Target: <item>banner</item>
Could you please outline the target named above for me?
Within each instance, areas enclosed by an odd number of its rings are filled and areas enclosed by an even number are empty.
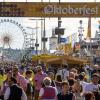
[[[72,48],[72,35],[70,35],[69,38],[69,42],[71,45]]]
[[[62,2],[64,3],[50,2],[51,3],[45,2],[0,2],[0,17],[90,17],[88,16],[95,17],[100,17],[100,5],[99,1],[98,3],[90,2],[92,3],[87,2],[89,3],[83,2],[77,3],[79,2],[75,3],[77,2],[70,3]]]
[[[50,37],[49,40],[49,46],[50,50],[56,50],[58,43],[58,38],[56,37]]]

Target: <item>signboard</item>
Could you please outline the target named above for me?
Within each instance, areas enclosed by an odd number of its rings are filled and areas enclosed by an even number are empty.
[[[60,42],[65,43],[66,43],[67,39],[65,38],[60,38]]]
[[[56,37],[50,37],[49,40],[49,44],[50,50],[56,50],[58,43],[58,38]]]
[[[100,5],[99,1],[98,3],[74,3],[76,2],[70,3],[52,3],[36,2],[0,2],[0,17],[90,17],[88,16],[95,17],[100,17]]]

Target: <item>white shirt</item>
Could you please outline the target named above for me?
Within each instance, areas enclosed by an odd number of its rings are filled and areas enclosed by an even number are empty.
[[[10,93],[10,88],[8,87],[5,92],[4,96],[4,100],[8,100]],[[21,100],[27,100],[27,97],[23,89],[22,88],[22,93]]]
[[[92,91],[90,92],[94,91],[98,91],[100,86],[99,84],[97,85],[92,84],[94,83],[89,83],[89,84],[85,86],[85,92],[87,92]]]
[[[80,81],[80,85],[81,84],[83,88],[83,93],[85,91],[85,87],[90,83],[88,83],[84,81]]]
[[[66,69],[61,69],[63,70],[59,70],[57,74],[57,75],[61,75],[62,79],[65,80],[66,80],[69,75],[69,71]]]

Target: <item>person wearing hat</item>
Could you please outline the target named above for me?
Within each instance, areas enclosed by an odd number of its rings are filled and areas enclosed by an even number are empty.
[[[100,79],[100,78],[99,74],[95,73],[92,75],[92,82],[87,85],[86,84],[85,91],[86,92],[93,92],[95,95],[96,99],[94,100],[100,100],[100,84],[98,84],[98,83]]]
[[[98,89],[100,85],[100,84],[98,84],[99,79],[100,81],[100,76],[96,73],[92,75],[92,79],[91,80],[92,82],[87,85],[86,84],[85,91],[87,92],[91,91],[95,91],[98,90]]]

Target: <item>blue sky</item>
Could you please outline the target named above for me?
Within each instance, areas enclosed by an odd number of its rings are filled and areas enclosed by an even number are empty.
[[[12,35],[12,40],[11,47],[14,48],[22,48],[22,47],[24,40],[23,34],[18,27],[9,23],[5,24],[5,23],[1,25],[3,26],[0,26],[0,29],[4,30],[3,31],[2,33],[0,30],[0,38],[2,34],[6,33],[10,33],[11,37]],[[83,20],[84,32],[84,37],[86,37],[87,30],[87,26],[88,20],[87,18],[62,18],[62,28],[63,26],[66,30],[65,29],[65,33],[64,37],[66,37],[74,33],[78,33],[79,21],[82,20]],[[27,33],[32,33],[32,30],[30,29],[25,28],[27,27],[32,27],[32,28],[36,27],[36,21],[28,20],[32,18],[15,18],[11,17],[13,18],[9,18],[16,21],[23,26]],[[57,18],[49,18],[51,19],[46,18],[46,36],[49,37],[50,37],[52,32],[52,28],[58,27],[57,26]],[[94,37],[95,33],[95,32],[98,28],[98,20],[100,20],[100,18],[92,18],[92,37]],[[61,0],[61,2],[87,2],[87,1],[87,0]],[[4,0],[0,0],[1,3],[3,1],[8,2],[26,2],[26,0]],[[41,37],[40,32],[40,28],[38,30],[39,43],[41,44],[40,41],[41,43],[40,35]],[[42,0],[27,0],[29,2],[39,2]],[[50,0],[52,2],[57,2],[60,0]],[[92,0],[88,0],[88,2],[94,2],[95,0]],[[40,21],[38,21],[38,27],[41,27],[40,25]],[[44,2],[48,2],[49,0],[43,0]],[[1,48],[2,44],[0,41],[0,46]],[[97,0],[96,1],[96,2],[100,2],[100,0]],[[0,20],[3,19],[7,19],[5,18],[0,18]],[[33,32],[35,33],[35,29]],[[48,48],[48,44],[47,42],[47,46]],[[5,29],[2,28],[6,27],[5,28]],[[41,47],[42,46],[38,47],[41,48]]]

